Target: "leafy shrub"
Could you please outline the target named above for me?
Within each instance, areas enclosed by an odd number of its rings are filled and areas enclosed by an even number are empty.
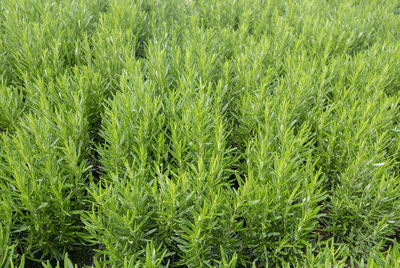
[[[49,1],[2,0],[0,4],[0,266],[5,267],[157,267],[161,266],[206,267],[375,267],[396,267],[399,262],[400,217],[399,130],[400,24],[397,1],[336,1],[314,0],[305,1],[187,0],[131,0]]]

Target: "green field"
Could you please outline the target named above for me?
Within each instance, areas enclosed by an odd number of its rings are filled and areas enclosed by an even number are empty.
[[[0,267],[196,267],[400,267],[400,95],[400,4],[398,0],[18,0],[0,0]]]

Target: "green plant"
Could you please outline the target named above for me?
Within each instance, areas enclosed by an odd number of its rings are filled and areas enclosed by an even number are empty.
[[[0,5],[0,267],[30,267],[40,263],[45,267],[276,267],[395,267],[399,265],[400,195],[399,159],[400,45],[398,0],[329,1],[255,0],[126,0],[54,1],[1,0]]]

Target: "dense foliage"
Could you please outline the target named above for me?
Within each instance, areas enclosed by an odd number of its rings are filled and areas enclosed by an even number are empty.
[[[400,267],[400,128],[400,6],[397,0],[128,0],[0,0],[0,267],[160,267],[274,267],[279,266],[302,267]]]

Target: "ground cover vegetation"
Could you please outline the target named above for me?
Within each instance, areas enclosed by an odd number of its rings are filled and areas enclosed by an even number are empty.
[[[0,5],[0,267],[356,267],[400,267],[400,128],[400,4],[394,0],[251,0],[1,0]]]

